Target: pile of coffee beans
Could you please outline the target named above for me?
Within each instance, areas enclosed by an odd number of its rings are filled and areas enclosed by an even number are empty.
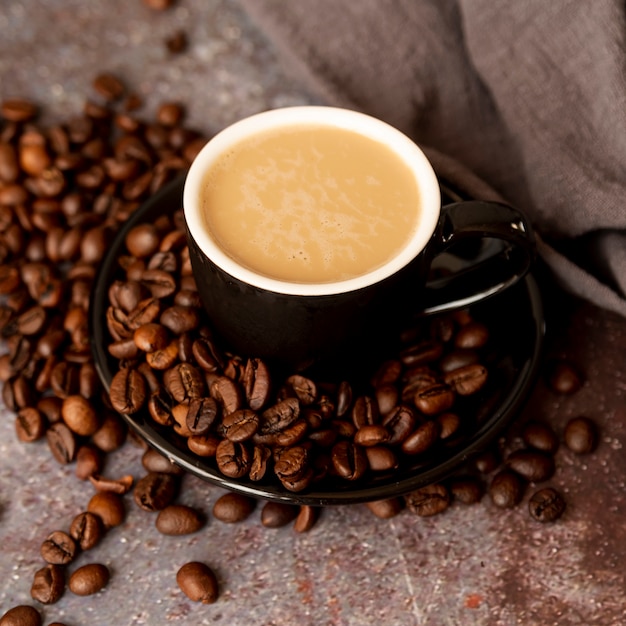
[[[200,512],[179,502],[182,471],[157,452],[142,447],[143,477],[102,475],[106,457],[132,437],[119,413],[142,411],[224,475],[237,480],[274,481],[288,491],[299,492],[330,478],[347,484],[413,466],[462,439],[478,418],[464,409],[466,398],[480,398],[489,384],[489,329],[465,310],[404,332],[397,352],[385,359],[366,381],[318,380],[299,372],[279,377],[263,360],[228,354],[213,334],[199,305],[179,214],[137,226],[126,238],[127,253],[119,257],[120,276],[110,287],[106,322],[112,338],[107,350],[118,365],[109,395],[99,382],[91,352],[87,313],[96,271],[120,227],[144,201],[185,171],[206,139],[183,125],[184,111],[178,103],[164,103],[150,122],[135,114],[140,102],[114,75],[102,74],[94,79],[93,92],[81,115],[47,128],[37,124],[38,106],[17,98],[0,103],[0,333],[7,349],[0,359],[1,399],[15,414],[16,439],[22,443],[45,440],[56,462],[73,465],[77,478],[92,482],[94,493],[81,512],[41,540],[41,567],[32,574],[32,600],[46,605],[58,602],[65,592],[88,596],[106,587],[110,574],[106,566],[95,561],[74,569],[75,558],[97,546],[104,535],[124,522],[128,500],[146,512],[165,536],[198,532],[207,521]],[[406,495],[366,504],[375,516],[388,519],[406,510],[421,516],[439,514],[454,502],[473,504],[487,495],[497,507],[518,506],[529,486],[549,480],[555,470],[554,454],[561,440],[575,453],[588,454],[599,442],[594,422],[583,416],[572,419],[563,433],[555,433],[546,422],[526,424],[521,447],[502,457],[497,450],[481,455],[465,473]],[[259,519],[267,529],[290,525],[297,533],[313,529],[322,510],[315,507],[264,501]],[[181,591],[194,601],[209,603],[219,599],[218,581],[208,563],[191,562],[181,567],[175,579]],[[260,503],[239,493],[226,493],[215,501],[211,515],[225,524],[247,519]],[[529,498],[529,514],[540,523],[556,521],[566,506],[557,490],[544,485]],[[547,377],[555,393],[575,393],[583,378],[570,363],[558,362]],[[35,607],[17,606],[0,616],[0,626],[41,624],[41,616]]]
[[[315,379],[300,372],[278,377],[276,369],[259,358],[246,358],[223,351],[200,304],[190,263],[181,211],[132,227],[125,237],[125,248],[119,256],[119,274],[110,286],[106,322],[111,338],[108,351],[117,364],[110,386],[110,405],[121,414],[148,413],[156,425],[172,428],[170,438],[181,437],[194,455],[212,460],[221,474],[235,480],[275,481],[289,491],[300,492],[330,477],[335,481],[368,481],[375,473],[392,472],[401,466],[413,466],[446,442],[455,442],[475,424],[471,415],[462,413],[462,400],[480,392],[488,382],[488,369],[481,361],[482,351],[489,343],[489,329],[465,311],[438,318],[403,333],[398,352],[383,361],[366,384]]]

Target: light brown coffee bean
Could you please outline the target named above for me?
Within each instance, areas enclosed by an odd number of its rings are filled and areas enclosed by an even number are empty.
[[[191,600],[195,602],[200,602],[204,604],[212,604],[218,599],[219,592],[217,579],[212,569],[204,563],[198,562],[189,562],[182,566],[178,571],[176,575],[176,580],[179,587],[184,594]]]
[[[110,576],[109,570],[105,565],[98,563],[91,563],[82,566],[73,572],[69,578],[68,587],[75,595],[84,596],[92,595],[102,590],[108,584]]]
[[[164,535],[178,536],[190,534],[194,533],[201,529],[204,524],[204,519],[201,513],[197,510],[189,506],[180,504],[173,504],[164,508],[158,513],[155,524],[158,531]]]

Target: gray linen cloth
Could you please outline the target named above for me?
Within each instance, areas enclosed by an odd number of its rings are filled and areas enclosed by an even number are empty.
[[[253,20],[261,26],[273,42],[283,62],[321,102],[360,110],[386,120],[416,140],[428,152],[438,173],[480,199],[501,198],[527,212],[539,236],[539,252],[564,288],[601,306],[626,316],[626,8],[623,0],[240,0]]]

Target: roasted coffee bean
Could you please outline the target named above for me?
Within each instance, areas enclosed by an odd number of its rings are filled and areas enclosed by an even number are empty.
[[[146,357],[146,361],[150,367],[156,370],[164,371],[169,369],[175,365],[179,355],[179,346],[177,340],[172,340],[165,348],[156,350],[147,354]]]
[[[114,75],[109,73],[101,73],[93,80],[93,86],[96,91],[108,101],[112,101],[117,100],[123,96],[125,89],[120,79]]]
[[[407,368],[419,366],[432,363],[436,361],[442,356],[444,348],[442,344],[434,341],[427,340],[411,346],[401,351],[400,358],[403,363]]]
[[[41,546],[41,555],[47,563],[59,565],[65,565],[73,561],[76,554],[76,545],[72,537],[62,531],[54,531],[45,539]]]
[[[573,452],[577,454],[586,454],[591,452],[596,448],[598,440],[598,434],[596,425],[591,419],[584,417],[577,417],[569,420],[564,431],[564,440],[567,447]]]
[[[97,545],[104,535],[104,529],[102,521],[100,517],[94,513],[85,511],[79,514],[72,520],[69,531],[69,534],[83,551],[91,549]]]
[[[396,497],[368,502],[364,505],[377,517],[383,519],[389,519],[399,514],[404,508],[404,502],[402,498]]]
[[[293,528],[295,532],[301,533],[310,531],[316,523],[319,517],[321,508],[308,505],[301,505],[295,520]]]
[[[121,525],[125,518],[125,508],[123,498],[119,495],[112,492],[96,492],[89,501],[87,507],[87,511],[99,516],[103,523],[105,528],[110,528]]]
[[[457,477],[451,480],[449,486],[450,493],[455,500],[467,505],[476,503],[480,501],[484,493],[484,485],[478,478],[468,476],[464,477]]]
[[[128,474],[118,478],[112,478],[103,476],[99,474],[93,474],[88,477],[90,481],[96,490],[111,492],[122,495],[126,494],[132,487],[134,480],[132,475]]]
[[[156,472],[168,474],[179,475],[183,473],[183,470],[169,459],[153,448],[149,448],[142,456],[142,466],[149,472]]]
[[[455,398],[455,392],[450,386],[444,383],[435,383],[416,392],[413,401],[415,405],[420,411],[426,415],[431,416],[447,411],[453,406]]]
[[[147,391],[145,381],[143,377],[137,370],[130,368],[123,368],[115,373],[111,381],[109,395],[111,403],[114,409],[120,413],[131,414],[137,413],[144,405],[147,399]]]
[[[112,452],[120,448],[126,440],[127,430],[125,423],[117,414],[107,411],[104,415],[102,422],[97,430],[91,435],[91,442],[104,452]]]
[[[211,434],[206,435],[192,435],[187,440],[187,445],[190,451],[201,457],[215,457],[217,449],[221,439],[215,435]]]
[[[269,528],[277,528],[285,526],[296,519],[300,511],[298,506],[282,502],[275,502],[269,501],[263,505],[261,513],[261,522],[264,527]]]
[[[396,445],[404,441],[414,429],[417,422],[417,418],[414,409],[404,405],[399,405],[384,417],[382,423],[390,435],[388,442],[391,445]]]
[[[384,426],[380,424],[368,424],[358,428],[358,429],[354,436],[354,443],[364,447],[378,446],[387,442],[390,437],[388,432]]]
[[[474,465],[479,472],[483,474],[489,474],[499,467],[501,460],[499,454],[494,450],[486,450],[477,456],[474,460]]]
[[[182,566],[178,571],[176,575],[176,580],[179,587],[184,594],[191,600],[195,602],[200,602],[204,604],[212,604],[217,600],[219,593],[217,578],[211,568],[204,563],[200,562],[189,562]],[[156,0],[150,0],[153,4]]]
[[[240,386],[233,380],[225,376],[218,376],[212,383],[210,387],[210,395],[221,405],[224,416],[243,408],[243,392]]]
[[[299,481],[302,477],[306,475],[309,469],[309,454],[308,449],[302,446],[294,446],[280,449],[276,455],[274,466],[274,470],[277,477],[283,482],[295,483]]]
[[[476,393],[482,389],[486,383],[488,376],[487,369],[482,365],[475,363],[450,371],[444,375],[444,382],[453,388],[456,393],[461,396],[467,396]]]
[[[76,454],[76,462],[75,473],[78,478],[82,480],[88,480],[90,476],[98,474],[102,471],[104,460],[102,452],[92,445],[87,444],[79,447]]]
[[[177,288],[176,281],[171,273],[161,269],[146,269],[143,274],[141,281],[149,290],[153,297],[162,299],[170,296],[174,294]],[[183,310],[190,308],[178,307]]]
[[[520,502],[523,496],[524,490],[524,486],[522,478],[517,474],[508,470],[502,470],[493,477],[490,484],[488,492],[492,502],[499,508],[512,508]]]
[[[46,423],[44,418],[40,411],[33,407],[25,407],[18,411],[15,422],[16,433],[19,440],[25,442],[32,442],[41,438],[44,434],[46,430]]]
[[[170,472],[166,473],[158,471],[150,471],[147,475],[138,480],[135,486],[133,493],[134,500],[137,505],[144,510],[152,512],[162,510],[171,504],[176,496],[178,489],[178,481],[175,474]]]
[[[547,480],[553,475],[555,470],[554,459],[552,456],[539,451],[529,450],[516,450],[509,455],[506,460],[506,465],[515,472],[519,474],[527,480],[533,482],[541,482]]]
[[[441,513],[447,509],[450,503],[450,493],[444,485],[440,484],[432,484],[413,491],[405,496],[406,505],[411,512],[422,517],[426,517],[436,515]]]
[[[478,349],[485,346],[489,338],[489,329],[483,324],[477,321],[473,321],[466,324],[459,329],[454,339],[454,343],[457,348],[466,349]]]
[[[392,384],[385,384],[387,385],[382,385],[377,388],[375,393],[378,410],[380,415],[385,415],[392,411],[397,406],[400,399],[400,394],[396,385]]]
[[[569,395],[578,391],[581,387],[583,383],[583,379],[576,367],[567,361],[563,360],[559,360],[550,364],[548,372],[548,383],[550,388],[555,392],[564,395]]]
[[[50,450],[57,461],[62,464],[69,464],[74,460],[77,448],[75,435],[64,423],[58,422],[50,426],[46,432],[46,437],[48,444]]]
[[[177,305],[173,305],[163,311],[159,319],[160,323],[172,332],[177,335],[194,330],[199,326],[200,320],[198,310],[193,307],[185,307]]]
[[[185,535],[194,533],[201,529],[204,524],[204,519],[201,513],[197,510],[189,506],[180,504],[172,504],[159,511],[155,522],[157,530],[161,533],[166,535],[177,536]]]
[[[284,430],[296,421],[300,414],[300,405],[297,398],[288,398],[279,402],[262,412],[261,416],[259,431],[260,435],[271,435],[279,433]]]
[[[548,454],[554,454],[557,450],[559,445],[559,441],[556,434],[548,424],[535,421],[531,421],[524,425],[522,433],[522,438],[525,444],[530,447]]]
[[[388,471],[396,468],[399,464],[398,458],[393,450],[387,446],[377,445],[376,446],[366,447],[365,452],[369,467],[373,471]]]
[[[250,481],[258,481],[264,478],[266,474],[271,456],[271,452],[268,447],[261,445],[254,445],[253,454],[249,474]]]
[[[289,388],[298,399],[300,403],[300,405],[305,406],[312,404],[317,398],[317,388],[315,382],[309,378],[301,375],[293,375],[288,378],[286,382]]]
[[[233,442],[225,439],[221,441],[217,447],[215,457],[218,468],[223,474],[231,478],[240,478],[244,476],[249,472],[252,460],[252,456],[246,444],[242,442]]]
[[[236,442],[245,441],[252,438],[259,428],[259,417],[257,413],[248,409],[242,409],[225,416],[222,420],[221,426],[224,436],[231,441]]]
[[[181,363],[166,371],[163,378],[165,386],[175,401],[180,403],[184,401],[203,397],[205,389],[204,379],[199,369],[188,363]]]
[[[169,344],[169,336],[165,327],[159,324],[153,323],[148,323],[136,329],[133,334],[133,340],[138,349],[147,352],[152,352],[163,349]]]
[[[10,609],[0,617],[0,626],[41,626],[42,620],[40,613],[33,607],[28,605],[18,605]]]
[[[352,396],[353,398],[352,388],[349,382],[344,380],[339,385],[337,395],[337,400],[336,415],[340,418],[344,416],[350,408],[352,404]]]
[[[361,428],[362,426],[376,424],[380,421],[380,415],[378,405],[375,399],[369,396],[359,396],[354,402],[351,414],[352,420],[357,429]]]
[[[62,566],[54,564],[49,564],[35,572],[30,592],[33,599],[44,604],[52,604],[57,602],[62,596],[65,589],[65,574]]]
[[[192,351],[195,359],[198,364],[204,371],[215,372],[221,369],[224,364],[224,360],[217,348],[210,339],[201,337],[195,340],[192,346]]]
[[[62,410],[62,417],[66,425],[76,434],[82,436],[94,435],[100,424],[98,415],[94,407],[90,401],[79,395],[69,395],[63,401]]]
[[[440,427],[437,421],[433,420],[429,420],[421,424],[410,434],[402,441],[401,448],[404,453],[410,455],[415,455],[422,454],[431,449],[439,439],[440,431]]]
[[[256,358],[252,358],[247,360],[243,376],[243,383],[246,400],[249,408],[254,411],[258,411],[264,407],[269,399],[271,388],[271,378],[270,371],[266,363],[260,359]]]
[[[565,501],[560,493],[552,488],[544,488],[534,493],[529,500],[529,512],[532,518],[543,523],[551,522],[555,521],[561,517],[566,507]]]
[[[207,397],[198,397],[190,400],[186,418],[186,425],[189,432],[193,435],[203,435],[207,433],[217,418],[218,412],[217,404],[213,398]],[[227,437],[234,441],[241,441],[247,437],[237,439],[232,437]],[[237,415],[238,411],[230,415]],[[222,421],[223,427],[225,422]]]
[[[368,466],[367,456],[362,448],[349,441],[339,441],[333,447],[331,453],[331,459],[333,467],[337,474],[343,478],[349,480],[356,480],[362,477],[366,471]]]
[[[438,369],[445,374],[454,370],[478,363],[480,358],[478,351],[466,349],[456,349],[444,355],[438,362]]]
[[[229,523],[235,523],[240,522],[247,518],[254,510],[256,506],[256,500],[242,494],[229,492],[222,495],[215,501],[212,511],[214,517],[222,522]]]
[[[168,426],[173,424],[174,420],[172,413],[173,399],[164,387],[158,387],[150,396],[147,403],[147,407],[150,415],[155,422],[164,426]]]
[[[102,590],[108,584],[110,576],[109,570],[105,565],[97,563],[90,563],[80,567],[72,573],[67,584],[69,588],[75,595],[84,596],[92,595]]]

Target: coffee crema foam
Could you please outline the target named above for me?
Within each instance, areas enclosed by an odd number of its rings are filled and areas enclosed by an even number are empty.
[[[350,279],[367,273],[387,263],[408,243],[419,223],[420,193],[413,173],[397,154],[381,143],[352,131],[317,125],[299,125],[278,130],[269,130],[237,144],[211,167],[205,176],[201,201],[203,221],[210,235],[223,251],[238,263],[255,272],[279,280],[300,283],[327,283]]]

